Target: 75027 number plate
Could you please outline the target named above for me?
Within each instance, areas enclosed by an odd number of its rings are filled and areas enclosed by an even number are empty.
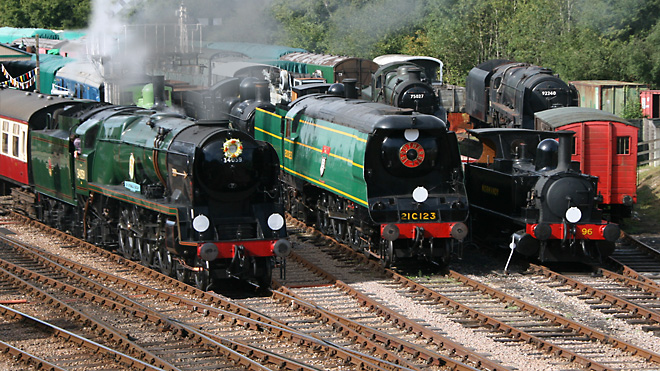
[[[400,212],[400,219],[402,222],[419,221],[434,221],[438,220],[438,212],[430,212],[426,211],[420,212],[414,211],[416,212]]]

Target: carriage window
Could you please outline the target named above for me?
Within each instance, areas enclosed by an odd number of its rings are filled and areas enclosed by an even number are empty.
[[[7,153],[8,155],[8,140],[9,122],[7,121],[2,121],[2,149],[1,147],[2,153]]]
[[[21,150],[21,154],[22,154],[21,158],[24,162],[26,159],[27,154],[26,156],[27,151],[26,150],[27,136],[27,132],[25,131],[22,132]]]
[[[630,137],[617,137],[617,154],[624,154],[626,155],[630,154]]]
[[[20,126],[17,124],[13,124],[12,129],[12,154],[13,156],[18,158],[19,156],[19,143]]]
[[[2,151],[3,153],[8,154],[8,141],[9,136],[8,134],[3,132],[2,135]]]
[[[17,136],[13,136],[13,140],[12,155],[17,158],[19,157],[19,137]]]

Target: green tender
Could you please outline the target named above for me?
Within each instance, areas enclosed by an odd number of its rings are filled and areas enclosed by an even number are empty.
[[[297,127],[293,127],[293,120],[287,119],[284,137],[281,132],[282,120],[287,114],[286,110],[278,108],[274,113],[259,109],[255,113],[255,139],[268,142],[275,148],[281,161],[281,167],[286,173],[305,180],[340,196],[367,207],[367,186],[364,177],[364,165],[365,153],[368,135],[357,130],[318,119],[313,119],[303,115],[300,119]]]

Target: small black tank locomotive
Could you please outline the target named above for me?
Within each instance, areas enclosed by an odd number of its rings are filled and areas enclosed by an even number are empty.
[[[475,237],[492,241],[499,239],[500,244],[526,256],[538,258],[541,262],[558,261],[598,262],[612,253],[620,232],[619,226],[603,220],[598,204],[602,201],[597,189],[597,177],[579,173],[578,163],[571,163],[570,149],[573,132],[550,132],[521,129],[487,128],[468,131],[479,141],[463,140],[462,145],[463,153],[469,155],[470,160],[465,165],[465,175],[472,219],[472,230]]]
[[[505,127],[534,129],[534,113],[548,109],[578,105],[578,93],[576,88],[562,80],[549,69],[524,63],[519,63],[506,60],[491,60],[472,69],[467,76],[466,85],[466,111],[470,116],[475,127]]]

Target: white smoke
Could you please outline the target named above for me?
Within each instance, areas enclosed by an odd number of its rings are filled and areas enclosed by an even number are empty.
[[[144,63],[147,54],[145,48],[140,45],[129,26],[131,21],[128,17],[136,6],[140,6],[142,2],[138,0],[93,0],[92,7],[92,15],[86,42],[87,56],[89,60],[93,61],[106,79],[111,79],[115,76],[121,76],[127,80],[134,79],[145,74]]]

